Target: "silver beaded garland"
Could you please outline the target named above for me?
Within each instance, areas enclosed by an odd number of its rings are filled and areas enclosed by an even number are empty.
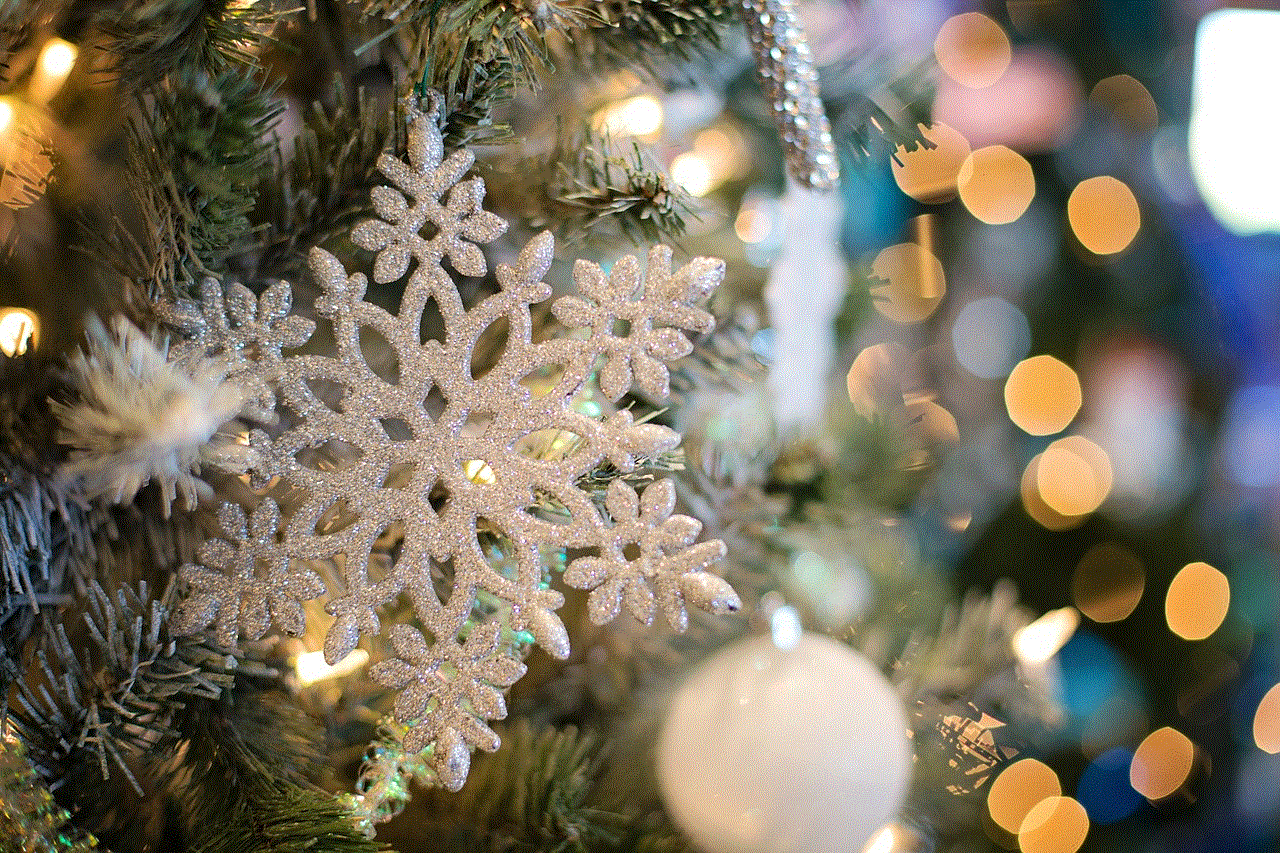
[[[785,149],[788,172],[797,182],[810,189],[832,190],[839,181],[838,163],[829,123],[819,96],[819,83],[810,48],[798,18],[793,0],[742,0],[745,21],[755,55],[757,68]]]

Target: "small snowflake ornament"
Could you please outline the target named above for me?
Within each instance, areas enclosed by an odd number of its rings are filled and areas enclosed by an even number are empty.
[[[361,636],[382,633],[380,614],[403,593],[425,630],[395,624],[388,632],[398,657],[372,667],[377,682],[400,691],[395,708],[414,748],[434,747],[433,763],[443,785],[456,791],[466,778],[470,748],[495,749],[499,741],[485,721],[505,716],[501,691],[524,673],[513,632],[525,632],[553,656],[568,656],[568,635],[556,612],[564,598],[549,586],[549,554],[578,551],[563,578],[571,586],[591,590],[590,615],[599,624],[616,617],[622,605],[645,623],[660,609],[673,628],[685,628],[687,603],[720,614],[741,606],[730,585],[708,570],[725,554],[720,541],[696,543],[701,524],[674,512],[674,485],[661,480],[638,492],[618,479],[609,486],[602,509],[581,482],[606,461],[622,472],[679,444],[679,435],[661,425],[637,424],[625,409],[600,419],[578,412],[572,401],[596,378],[605,395],[616,401],[633,386],[659,398],[668,392],[668,363],[691,352],[686,332],[711,331],[713,317],[694,305],[723,279],[723,262],[701,257],[674,271],[666,247],[652,249],[645,270],[634,256],[621,259],[608,271],[580,260],[573,271],[580,295],[563,297],[551,306],[556,319],[581,333],[534,343],[531,307],[552,295],[543,278],[553,259],[553,240],[546,232],[531,239],[514,262],[495,269],[499,291],[466,308],[445,263],[466,276],[487,274],[481,244],[497,239],[507,224],[481,207],[485,187],[479,177],[463,180],[475,158],[464,150],[445,156],[435,114],[409,108],[408,163],[384,155],[378,167],[393,185],[372,193],[378,219],[356,226],[352,242],[376,253],[372,277],[382,283],[410,275],[397,314],[364,300],[367,279],[322,249],[312,249],[309,266],[322,290],[314,311],[333,328],[333,353],[292,352],[312,338],[314,324],[289,312],[289,286],[276,284],[257,299],[241,286],[207,286],[199,304],[178,304],[168,316],[185,337],[174,357],[222,359],[268,423],[276,410],[287,414],[276,429],[250,432],[258,484],[277,479],[303,497],[286,517],[266,498],[251,513],[227,504],[220,515],[225,535],[200,551],[201,564],[181,569],[191,593],[176,619],[180,632],[215,628],[224,640],[257,639],[273,625],[290,634],[302,630],[300,602],[328,594],[327,610],[335,617],[323,649],[332,664],[353,650]],[[508,340],[496,364],[474,376],[471,357],[482,333],[505,321]],[[361,348],[361,335],[382,338],[396,361],[375,371]],[[310,567],[319,560],[341,567],[342,588],[328,590]],[[445,326],[441,339],[424,339],[421,319],[433,301]],[[392,559],[374,544],[390,531],[398,542]],[[546,454],[552,436],[566,451]]]

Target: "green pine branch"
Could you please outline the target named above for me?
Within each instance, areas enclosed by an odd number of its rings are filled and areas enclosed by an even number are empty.
[[[594,5],[596,17],[591,26],[578,29],[556,44],[576,67],[587,67],[597,71],[625,68],[654,72],[668,69],[677,62],[686,62],[706,56],[720,47],[723,27],[735,18],[737,5],[729,0],[601,0]]]
[[[546,35],[584,25],[592,18],[591,4],[576,0],[374,0],[364,6],[365,17],[379,17],[389,22],[389,27],[370,42],[356,49],[358,53],[385,39],[397,35],[409,74],[421,96],[431,89],[442,94],[443,129],[448,147],[498,141],[508,135],[507,127],[494,123],[494,111],[509,102],[517,87],[537,88],[538,76],[551,66]]]
[[[242,67],[254,68],[258,66],[257,48],[265,42],[279,15],[268,2],[241,3],[230,0],[129,0],[102,13],[100,23],[109,40],[105,47],[113,59],[115,76],[122,87],[135,92],[153,88],[171,76],[189,76],[199,73],[214,77]]]
[[[254,266],[258,278],[295,278],[301,273],[309,247],[329,245],[370,211],[369,191],[385,181],[375,166],[383,151],[404,149],[404,132],[399,109],[387,110],[360,92],[352,107],[339,106],[330,110],[317,103],[304,112],[304,129],[293,142],[292,156],[288,159],[277,149],[273,154],[271,168],[261,179],[256,192],[257,201],[250,218],[255,228],[260,228],[262,251]],[[339,92],[338,102],[345,100]]]
[[[261,175],[269,170],[273,146],[269,132],[282,107],[251,76],[243,72],[227,72],[214,77],[198,72],[178,76],[157,93],[150,104],[143,100],[129,127],[127,177],[142,231],[136,238],[100,239],[92,250],[124,277],[144,284],[151,296],[192,296],[197,282],[207,276],[220,277],[230,271],[230,260],[255,246],[256,235],[249,219]]]
[[[477,755],[465,786],[456,795],[435,787],[417,795],[402,822],[412,822],[412,833],[430,832],[443,849],[560,853],[591,850],[610,845],[618,839],[622,816],[601,806],[603,792],[598,787],[601,766],[600,747],[596,739],[573,728],[535,728],[523,719],[501,730],[502,746],[492,755]],[[386,835],[392,838],[397,824],[392,823]]]
[[[30,670],[15,686],[9,723],[27,747],[31,760],[44,779],[61,782],[72,778],[105,780],[118,771],[138,794],[144,793],[135,770],[137,758],[177,739],[174,717],[188,700],[217,697],[232,681],[233,661],[222,651],[199,640],[171,638],[166,625],[167,607],[151,597],[146,584],[118,588],[111,596],[96,582],[90,585],[81,618],[47,623]]]
[[[235,687],[218,696],[189,703],[176,723],[183,737],[175,753],[172,792],[185,816],[188,847],[194,853],[375,853],[383,848],[356,829],[352,814],[335,798],[311,784],[309,774],[324,761],[315,748],[321,739],[319,729],[277,685],[272,677],[237,676]]]
[[[621,144],[583,124],[572,131],[560,130],[549,153],[493,177],[495,181],[513,181],[514,176],[520,176],[521,184],[501,184],[494,195],[513,201],[518,214],[534,228],[551,228],[572,244],[619,234],[635,244],[673,241],[686,232],[686,218],[693,216],[690,197],[648,161],[637,143]]]

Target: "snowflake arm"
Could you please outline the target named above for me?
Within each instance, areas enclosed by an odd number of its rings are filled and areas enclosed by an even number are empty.
[[[600,625],[617,617],[624,602],[631,615],[645,624],[651,623],[656,609],[660,608],[672,628],[682,631],[687,627],[686,597],[699,607],[721,615],[741,608],[738,597],[724,580],[706,570],[725,555],[724,543],[716,540],[694,544],[702,523],[687,516],[673,515],[676,497],[673,483],[669,480],[654,482],[640,495],[622,480],[614,480],[606,491],[606,507],[614,521],[609,539],[601,544],[599,556],[583,556],[571,562],[563,577],[573,587],[592,590],[587,602],[592,621]],[[634,546],[638,554],[633,560],[626,557],[624,549]]]
[[[276,535],[281,513],[276,503],[269,498],[261,501],[247,519],[240,505],[223,503],[218,520],[232,540],[212,539],[201,545],[198,556],[203,565],[187,565],[179,574],[193,590],[173,619],[178,633],[191,633],[210,624],[215,626],[220,642],[233,646],[242,632],[249,640],[256,640],[265,634],[273,622],[286,634],[299,635],[304,627],[304,615],[299,602],[318,597],[326,590],[317,574],[299,563],[286,551],[278,547]]]
[[[404,740],[407,751],[415,752],[435,743],[435,769],[446,788],[459,791],[468,773],[471,747],[493,752],[501,743],[486,721],[506,717],[506,705],[499,687],[509,687],[525,673],[524,664],[499,652],[501,630],[498,624],[491,622],[475,626],[461,643],[451,639],[429,645],[419,631],[407,625],[394,625],[389,635],[399,657],[374,664],[370,676],[381,685],[402,690],[395,701],[395,717],[409,728]]]

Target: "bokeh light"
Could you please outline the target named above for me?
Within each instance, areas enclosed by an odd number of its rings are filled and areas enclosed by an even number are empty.
[[[1219,628],[1227,614],[1230,602],[1230,584],[1224,573],[1206,563],[1194,562],[1186,566],[1175,575],[1168,589],[1165,606],[1166,620],[1171,631],[1185,640],[1203,640]]]
[[[898,409],[903,403],[903,384],[910,371],[910,356],[901,345],[894,343],[881,343],[863,349],[854,360],[846,377],[846,384],[850,400],[859,414],[870,419]]]
[[[1072,596],[1076,607],[1088,618],[1098,623],[1108,623],[1123,620],[1133,613],[1144,593],[1146,574],[1142,561],[1131,551],[1113,543],[1101,543],[1091,548],[1079,562],[1072,578]]]
[[[957,182],[960,198],[971,214],[986,224],[1005,224],[1018,219],[1027,209],[1035,194],[1035,179],[1029,162],[1021,155],[1004,145],[993,145],[973,151],[965,161],[959,172]]]
[[[928,127],[921,126],[922,136],[934,144],[932,148],[921,145],[914,151],[908,151],[902,145],[896,149],[892,163],[893,177],[902,191],[916,200],[927,203],[939,203],[952,200],[956,196],[958,175],[971,150],[969,143],[962,134],[945,124],[935,123]]]
[[[760,243],[768,237],[772,231],[772,223],[767,215],[758,208],[744,205],[735,219],[734,227],[735,233],[742,242],[750,244]]]
[[[1020,486],[1020,493],[1024,509],[1030,517],[1043,527],[1053,531],[1062,531],[1079,525],[1085,516],[1064,516],[1054,510],[1046,504],[1040,494],[1038,482],[1038,471],[1041,460],[1041,453],[1031,459],[1023,473]]]
[[[77,55],[77,48],[72,44],[62,39],[54,37],[46,41],[41,50],[35,70],[30,79],[28,87],[28,99],[35,104],[45,104],[58,93],[74,66]]]
[[[1098,176],[1083,181],[1074,188],[1067,202],[1068,219],[1075,236],[1086,249],[1098,255],[1116,254],[1128,247],[1139,231],[1141,219],[1137,199],[1125,183],[1111,176]]]
[[[1026,316],[1020,309],[1001,297],[986,297],[969,302],[958,314],[952,328],[952,341],[957,361],[966,369],[980,378],[993,379],[1007,376],[1011,369],[1028,354],[1031,342],[1030,327]]]
[[[25,309],[17,308],[0,308],[0,352],[7,356],[12,357],[26,353],[29,348],[34,348],[38,342],[39,332],[39,325],[35,314]]]
[[[689,151],[677,155],[673,160],[670,167],[670,175],[673,182],[687,192],[696,197],[703,197],[716,186],[716,178],[710,159],[698,151]]]
[[[1002,144],[1024,153],[1052,151],[1058,149],[1070,139],[1079,123],[1082,101],[1082,89],[1075,68],[1056,51],[1045,47],[1019,47],[1006,71],[996,83],[983,89],[970,88],[945,77],[940,80],[931,116],[933,120],[947,124],[963,135],[974,148]]]
[[[930,251],[915,243],[901,243],[889,247],[880,252],[872,264],[872,274],[886,283],[871,287],[872,302],[883,315],[897,322],[914,323],[926,319],[935,309],[946,293],[946,280],[941,262]]]
[[[1153,132],[1159,125],[1159,111],[1149,91],[1140,81],[1127,74],[1120,74],[1104,78],[1095,85],[1089,96],[1090,101],[1108,114],[1119,124],[1135,132]]]
[[[1252,729],[1254,740],[1259,749],[1271,754],[1280,753],[1280,683],[1267,691],[1260,702],[1254,716]]]
[[[41,51],[39,58],[40,70],[46,74],[57,77],[64,77],[69,74],[76,60],[77,52],[75,46],[60,38],[51,38],[46,42]]]
[[[1063,516],[1083,516],[1096,510],[1110,493],[1113,481],[1110,461],[1105,452],[1093,442],[1081,436],[1068,436],[1054,442],[1042,453],[1037,472],[1037,487],[1042,499],[1049,508]]]
[[[323,680],[338,678],[356,672],[370,660],[369,653],[362,649],[355,649],[335,664],[330,665],[326,662],[322,651],[305,652],[297,656],[294,663],[295,673],[301,686],[307,686]]]
[[[1018,834],[1026,817],[1039,802],[1051,797],[1059,797],[1062,793],[1060,781],[1056,773],[1047,765],[1035,759],[1028,758],[1016,761],[1005,768],[992,784],[987,797],[988,812],[995,824],[1012,835]]]
[[[1090,823],[1085,808],[1072,797],[1056,796],[1043,799],[1030,810],[1024,819],[1018,833],[1018,845],[1023,853],[1075,853],[1083,844],[1088,833]]]
[[[896,824],[890,823],[874,833],[863,847],[861,853],[903,853],[914,848],[915,835]]]
[[[1184,734],[1170,727],[1164,727],[1149,734],[1138,747],[1130,765],[1130,785],[1139,793],[1153,802],[1167,798],[1183,787],[1190,777],[1195,762],[1195,746]]]
[[[1208,208],[1221,223],[1238,234],[1280,230],[1280,162],[1268,144],[1255,144],[1251,141],[1280,139],[1280,111],[1257,109],[1257,81],[1274,75],[1275,45],[1280,42],[1280,12],[1270,10],[1220,9],[1202,17],[1196,35],[1191,113],[1188,130],[1188,145],[1192,175]]]
[[[1048,612],[1016,632],[1012,640],[1012,645],[1015,655],[1021,663],[1031,665],[1044,663],[1058,653],[1071,638],[1079,624],[1079,614],[1074,608],[1066,607]]]
[[[0,134],[4,134],[12,123],[14,111],[9,99],[0,96]]]
[[[692,150],[679,154],[671,161],[670,174],[673,182],[691,194],[698,197],[704,196],[728,180],[741,175],[749,166],[746,160],[746,145],[741,133],[731,123],[722,123],[702,130],[695,136]]]
[[[613,136],[653,137],[661,130],[664,120],[664,112],[661,103],[652,95],[637,95],[609,105],[600,110],[596,116],[596,125],[604,132]]]
[[[972,12],[953,16],[942,25],[934,44],[935,55],[942,70],[955,81],[971,88],[982,88],[992,85],[1005,73],[1012,55],[1009,39],[998,23],[981,13]]]
[[[1280,387],[1272,385],[1246,385],[1236,390],[1227,409],[1220,445],[1227,472],[1233,481],[1241,485],[1254,488],[1267,488],[1280,484]]]
[[[1051,355],[1039,355],[1021,361],[1010,373],[1005,385],[1004,396],[1009,417],[1019,428],[1031,435],[1048,435],[1062,431],[1069,425],[1079,411],[1083,400],[1081,386],[1076,372],[1069,366]]]

